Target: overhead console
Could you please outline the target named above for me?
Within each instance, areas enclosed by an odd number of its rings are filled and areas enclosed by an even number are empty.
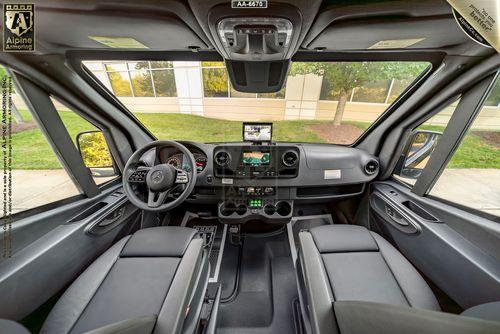
[[[261,93],[276,92],[282,88],[288,72],[291,57],[297,50],[321,4],[321,0],[302,0],[290,1],[286,0],[278,2],[269,1],[266,9],[244,8],[232,8],[229,1],[223,4],[216,0],[207,0],[201,2],[191,1],[190,5],[202,26],[206,23],[205,28],[209,30],[217,51],[224,57],[228,71],[228,75],[233,87],[238,91],[245,92]]]
[[[297,176],[299,171],[300,150],[295,146],[253,145],[244,145],[240,146],[228,145],[221,145],[214,148],[214,171],[216,177],[227,178],[293,178]]]
[[[242,17],[223,18],[217,25],[217,29],[218,37],[230,60],[257,60],[261,61],[280,60],[286,58],[287,52],[291,44],[293,30],[293,26],[289,19],[281,18]]]
[[[246,61],[273,61],[290,59],[298,46],[298,39],[302,24],[302,18],[299,11],[296,7],[287,4],[269,3],[269,7],[263,10],[253,9],[230,9],[229,4],[216,6],[210,10],[208,17],[208,24],[218,50],[227,60]]]

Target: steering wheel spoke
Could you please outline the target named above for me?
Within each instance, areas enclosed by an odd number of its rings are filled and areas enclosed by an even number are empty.
[[[150,190],[149,189],[148,196],[148,204],[147,202],[148,207],[152,208],[156,208],[163,204],[165,200],[170,192],[170,190],[158,192],[154,192]]]
[[[129,182],[132,183],[139,183],[144,184],[146,181],[146,176],[149,171],[152,168],[150,167],[140,166],[142,167],[138,167],[135,171],[131,173],[128,179]]]

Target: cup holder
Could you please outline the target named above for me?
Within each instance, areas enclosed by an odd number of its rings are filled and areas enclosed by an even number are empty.
[[[240,204],[236,209],[236,213],[241,216],[242,215],[244,215],[247,211],[247,206],[243,204]]]
[[[291,206],[288,202],[284,201],[283,201],[276,203],[276,212],[281,216],[287,216],[291,214],[291,210],[292,210]]]
[[[265,214],[270,215],[268,216],[272,216],[276,211],[276,207],[274,205],[270,204],[269,204],[265,206],[264,209]]]
[[[233,213],[237,211],[237,208],[235,204],[231,202],[229,202],[223,204],[220,209],[221,215],[225,216],[229,216],[233,214]]]

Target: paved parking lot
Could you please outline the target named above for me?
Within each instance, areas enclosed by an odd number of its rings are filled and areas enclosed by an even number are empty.
[[[433,190],[432,194],[460,204],[488,212],[500,216],[500,169],[448,169],[443,174]],[[13,212],[17,212],[79,194],[78,190],[64,170],[13,170]],[[110,178],[95,178],[98,183],[106,182]]]

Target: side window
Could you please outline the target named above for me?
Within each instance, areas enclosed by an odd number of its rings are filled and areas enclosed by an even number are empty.
[[[415,129],[413,137],[410,138],[409,145],[405,150],[407,152],[406,156],[402,156],[400,160],[393,176],[407,184],[414,185],[418,179],[422,171],[426,166],[442,134],[446,128],[450,119],[459,103],[459,99],[446,107]]]
[[[11,132],[12,154],[12,198],[12,210],[13,214],[54,202],[80,194],[79,190],[67,172],[63,167],[48,141],[31,114],[22,98],[13,87],[12,102],[12,128]],[[0,73],[2,77],[6,76],[5,68],[0,67]]]
[[[62,103],[53,98],[51,99],[76,147],[81,153],[84,163],[90,170],[96,184],[99,185],[113,179],[117,176],[113,165],[113,161],[107,144],[102,132],[95,126],[73,111]]]
[[[454,153],[443,172],[431,190],[429,195],[494,215],[500,217],[500,81],[497,80],[486,101]]]

